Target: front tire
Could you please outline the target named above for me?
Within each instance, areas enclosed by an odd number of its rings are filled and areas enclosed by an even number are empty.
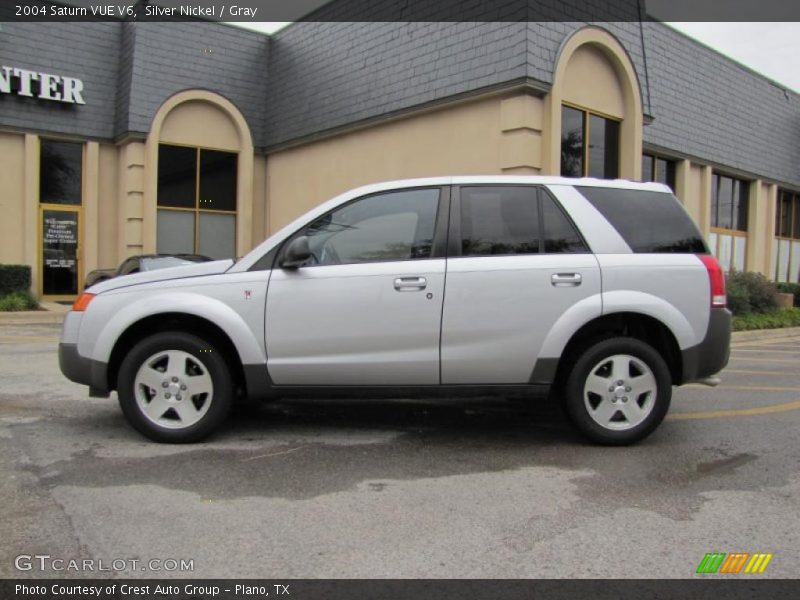
[[[224,422],[230,410],[233,399],[234,387],[229,369],[224,359],[213,346],[201,338],[184,332],[164,332],[145,338],[133,347],[121,363],[118,379],[118,395],[121,408],[129,423],[143,435],[157,442],[180,443],[196,442],[208,436]]]
[[[619,337],[599,341],[586,348],[578,358],[569,374],[565,389],[564,401],[567,414],[574,425],[588,438],[594,442],[605,445],[625,445],[634,443],[646,437],[656,429],[667,413],[671,400],[672,384],[670,372],[663,358],[654,348],[638,339]]]

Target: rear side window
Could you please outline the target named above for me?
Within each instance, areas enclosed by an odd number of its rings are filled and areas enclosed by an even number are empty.
[[[461,188],[461,216],[462,256],[473,256],[525,254],[539,253],[540,249],[540,234],[537,188],[529,187],[504,186],[496,187],[482,186]]]
[[[461,256],[507,255],[549,253],[586,253],[588,249],[578,232],[562,210],[551,197],[538,188],[529,186],[478,186],[474,187],[462,187],[460,192],[461,228]]]
[[[544,253],[588,253],[588,248],[579,234],[562,210],[549,195],[541,191],[542,221],[544,248]]]
[[[577,186],[576,188],[611,224],[635,253],[708,253],[707,249],[700,232],[672,194],[652,191]]]

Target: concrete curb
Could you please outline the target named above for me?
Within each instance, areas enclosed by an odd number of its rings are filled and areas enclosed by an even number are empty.
[[[786,338],[800,336],[800,327],[791,327],[785,328],[732,332],[732,343],[740,342]]]
[[[43,310],[35,311],[0,312],[0,325],[26,325],[49,324],[62,324],[65,314],[70,310],[69,306],[59,304],[51,302],[42,302],[40,305]]]

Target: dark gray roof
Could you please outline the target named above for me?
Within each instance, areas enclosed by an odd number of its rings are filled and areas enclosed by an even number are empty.
[[[220,23],[4,23],[0,37],[2,64],[82,78],[87,106],[70,106],[7,95],[0,96],[0,127],[111,140],[131,135],[146,135],[158,107],[171,95],[184,89],[203,88],[222,94],[240,108],[250,126],[256,147],[270,148],[383,116],[510,84],[523,83],[545,90],[550,86],[557,52],[567,36],[586,22],[397,22],[375,23],[343,22],[299,22],[271,37]],[[645,112],[655,119],[644,130],[645,144],[800,187],[800,97],[662,24],[622,21],[596,24],[616,36],[629,53],[639,77]]]
[[[661,23],[644,23],[653,116],[655,120],[644,130],[644,142],[708,161],[800,187],[800,96],[782,87]]]

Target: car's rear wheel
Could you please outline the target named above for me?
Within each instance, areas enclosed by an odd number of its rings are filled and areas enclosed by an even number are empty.
[[[226,362],[213,346],[201,338],[184,332],[164,332],[146,338],[136,344],[122,361],[118,378],[118,393],[120,405],[127,419],[136,430],[153,440],[161,442],[182,443],[200,441],[219,427],[229,413],[233,398],[233,382]]]
[[[636,442],[651,434],[665,417],[670,405],[672,385],[670,372],[663,358],[654,348],[638,339],[621,337],[603,340],[592,344],[581,353],[570,372],[565,388],[564,402],[567,413],[574,425],[592,441],[606,445],[624,445]]]

